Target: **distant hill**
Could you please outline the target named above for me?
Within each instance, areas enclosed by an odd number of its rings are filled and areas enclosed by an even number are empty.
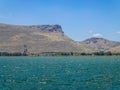
[[[24,48],[26,48],[29,50],[27,51],[32,53],[47,52],[70,52],[75,51],[75,52],[79,51],[79,48],[74,41],[65,35],[63,31],[61,26],[59,25],[33,25],[29,26],[19,25],[0,24],[0,51],[3,52],[24,52]],[[27,47],[24,47],[25,46]]]
[[[93,49],[93,51],[104,51],[109,50],[109,49],[120,45],[120,42],[111,41],[103,38],[99,38],[93,37],[94,38],[90,38],[85,40],[81,42],[80,43],[88,47],[89,48]]]

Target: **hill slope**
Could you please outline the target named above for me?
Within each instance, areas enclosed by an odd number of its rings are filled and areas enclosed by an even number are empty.
[[[28,52],[32,53],[49,52],[84,52],[89,53],[99,51],[106,51],[111,50],[109,51],[115,52],[113,51],[118,49],[120,48],[116,46],[120,46],[120,42],[111,41],[103,38],[91,38],[87,39],[84,41],[80,42],[76,42],[71,39],[65,35],[63,31],[61,26],[59,25],[32,25],[28,26],[22,25],[16,25],[4,24],[0,24],[0,52],[24,52],[24,51],[27,47]],[[115,50],[114,48],[115,46]]]
[[[120,53],[120,46],[116,46],[116,47],[111,48],[108,50],[106,50],[114,53]]]
[[[79,42],[82,44],[88,47],[89,48],[90,48],[94,51],[105,51],[109,49],[120,45],[120,42],[111,41],[103,38],[97,38],[93,37],[95,38],[91,38],[84,40],[86,41]]]
[[[28,52],[36,53],[43,52],[66,52],[79,51],[79,48],[74,41],[66,36],[62,30],[61,26],[59,25],[38,25],[24,26],[3,24],[0,24],[0,51],[3,52],[24,52],[24,47],[25,45],[28,50]]]

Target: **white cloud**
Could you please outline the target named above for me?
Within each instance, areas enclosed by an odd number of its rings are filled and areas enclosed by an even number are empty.
[[[93,37],[103,37],[103,35],[99,33],[96,33],[91,36]]]

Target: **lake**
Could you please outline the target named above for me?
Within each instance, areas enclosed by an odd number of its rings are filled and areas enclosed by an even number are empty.
[[[120,57],[94,57],[90,56],[92,57],[0,57],[0,90],[120,90]]]

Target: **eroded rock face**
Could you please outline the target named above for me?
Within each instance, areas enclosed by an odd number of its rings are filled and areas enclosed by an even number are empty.
[[[44,32],[56,32],[65,33],[62,31],[62,27],[61,26],[56,24],[57,25],[32,25],[28,27],[34,29]]]
[[[0,24],[0,31],[3,31],[1,30],[5,31],[8,30],[6,31],[11,30],[9,31],[14,30],[21,30],[21,31],[25,30],[32,31],[36,31],[34,30],[41,32],[53,32],[64,33],[61,26],[57,24],[55,25],[32,25],[28,26],[22,25],[16,25],[4,24]]]

